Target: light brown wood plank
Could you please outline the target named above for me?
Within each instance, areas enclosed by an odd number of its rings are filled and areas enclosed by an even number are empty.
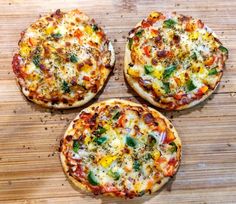
[[[134,203],[182,203],[235,203],[236,197],[236,68],[236,1],[208,0],[174,1],[156,0],[117,0],[113,1],[105,0],[72,0],[68,1],[60,0],[45,0],[41,1],[19,0],[0,0],[0,147],[0,203],[87,203]],[[61,137],[69,123],[81,109],[94,102],[116,97],[150,105],[139,97],[125,82],[123,74],[123,67],[124,47],[128,31],[152,10],[169,11],[174,11],[200,18],[210,27],[214,30],[230,52],[223,77],[219,87],[209,100],[189,110],[174,112],[160,111],[172,121],[178,131],[183,143],[183,149],[182,164],[174,180],[167,184],[160,193],[130,200],[106,197],[97,197],[74,190],[66,179],[61,167],[57,151]],[[26,100],[17,87],[11,67],[11,61],[19,39],[20,33],[23,30],[41,15],[46,14],[57,9],[67,10],[78,8],[95,18],[98,23],[104,27],[115,48],[117,61],[114,71],[104,89],[93,101],[83,107],[70,110],[59,111],[42,108]]]

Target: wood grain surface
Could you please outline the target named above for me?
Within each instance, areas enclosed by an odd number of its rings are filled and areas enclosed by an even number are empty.
[[[0,0],[0,203],[90,203],[160,203],[236,203],[236,65],[236,0],[195,0],[183,1],[163,0],[159,1],[149,0],[116,0],[112,1],[102,0],[65,1],[61,0],[30,1],[26,0]],[[98,23],[104,27],[116,50],[116,65],[114,71],[104,89],[95,99],[84,107],[96,101],[116,97],[144,103],[130,88],[125,82],[122,70],[123,66],[124,46],[128,31],[151,11],[155,10],[164,11],[174,11],[200,18],[217,33],[224,45],[229,48],[229,58],[221,84],[215,93],[205,102],[192,109],[179,112],[166,112],[159,110],[172,120],[179,133],[183,143],[183,155],[182,164],[175,178],[164,187],[162,191],[154,194],[131,200],[126,200],[101,196],[97,197],[74,190],[67,180],[62,170],[57,151],[60,139],[69,123],[82,108],[63,111],[58,111],[42,108],[26,100],[17,87],[11,65],[12,56],[17,47],[20,32],[40,16],[57,9],[67,10],[78,8],[95,18]]]

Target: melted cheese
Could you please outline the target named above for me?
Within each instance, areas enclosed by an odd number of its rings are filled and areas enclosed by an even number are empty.
[[[103,61],[103,57],[104,53],[110,52],[108,49],[107,39],[102,29],[99,27],[84,14],[76,10],[75,10],[65,13],[58,11],[56,13],[41,18],[30,26],[25,32],[19,44],[19,54],[22,61],[23,70],[28,74],[24,76],[24,83],[20,84],[28,90],[29,94],[33,93],[33,97],[37,98],[37,100],[43,100],[43,104],[46,98],[49,102],[56,98],[58,99],[52,103],[64,103],[70,106],[74,103],[84,98],[87,94],[96,93],[101,87],[93,88],[96,83],[102,86],[107,76],[107,69]],[[110,60],[108,56],[107,63]],[[68,99],[67,101],[63,100],[66,98]],[[82,84],[84,88],[81,87]]]
[[[223,65],[219,65],[218,60],[216,56],[224,55],[227,59],[227,53],[221,51],[219,48],[221,44],[217,40],[215,34],[207,26],[199,27],[198,24],[198,20],[187,16],[185,20],[181,20],[183,17],[175,15],[166,16],[157,20],[153,19],[151,13],[148,18],[148,22],[154,20],[155,23],[143,27],[141,22],[138,26],[130,32],[129,38],[132,42],[129,40],[127,48],[129,56],[127,62],[127,73],[138,83],[137,79],[148,79],[152,84],[155,95],[150,91],[150,87],[143,89],[144,92],[148,92],[153,98],[162,96],[162,100],[172,102],[177,106],[181,106],[182,102],[180,99],[176,99],[174,95],[180,92],[188,97],[189,101],[196,100],[191,98],[196,94],[201,87],[208,86],[214,87],[214,86],[221,75],[219,74],[222,70]],[[149,56],[146,55],[144,50],[145,46],[151,47]],[[217,73],[210,75],[208,74],[210,69],[216,69]],[[168,72],[168,69],[172,66],[177,66],[174,70]],[[210,59],[212,57],[215,59],[211,62],[210,60],[206,63],[206,59]],[[153,30],[159,31],[153,36]],[[164,82],[166,86],[162,86]]]
[[[167,168],[171,168],[168,162],[171,158],[176,159],[178,166],[179,162],[176,152],[180,152],[179,143],[173,138],[170,142],[165,142],[168,135],[166,131],[160,131],[166,129],[166,124],[161,122],[159,117],[155,116],[154,120],[156,125],[148,122],[147,115],[152,113],[147,109],[139,108],[138,107],[125,105],[121,103],[111,102],[107,107],[104,103],[96,109],[96,122],[95,126],[89,126],[90,123],[81,118],[77,119],[72,126],[78,131],[74,132],[72,140],[68,141],[64,140],[65,150],[63,153],[67,155],[67,159],[70,163],[70,157],[82,160],[78,163],[83,169],[87,169],[84,174],[88,175],[89,172],[93,172],[95,179],[99,186],[105,186],[109,189],[111,187],[123,192],[127,189],[137,195],[150,189],[150,179],[154,185],[160,178],[156,176],[165,177],[164,172],[167,172]],[[81,138],[81,135],[85,135],[84,139],[80,140],[78,148],[74,154],[74,142]],[[95,113],[90,109],[84,111],[92,117]],[[176,144],[176,149],[173,150],[172,142]],[[119,122],[126,116],[123,123]],[[73,175],[77,176],[75,169]],[[69,129],[67,133],[72,133]],[[171,175],[175,173],[174,169]]]

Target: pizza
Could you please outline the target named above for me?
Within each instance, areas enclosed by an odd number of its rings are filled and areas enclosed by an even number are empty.
[[[228,50],[222,44],[217,37],[215,33],[200,20],[188,16],[180,15],[175,13],[169,14],[165,14],[158,12],[152,12],[148,17],[140,22],[129,33],[125,51],[125,65],[124,72],[127,80],[131,87],[142,97],[154,105],[161,108],[171,110],[179,110],[191,107],[206,99],[216,88],[222,76],[225,63],[228,57]]]
[[[90,19],[87,15],[78,10],[73,10],[66,13],[59,10],[49,15],[42,17],[28,27],[25,31],[21,33],[21,38],[18,44],[19,48],[18,52],[14,55],[12,63],[13,70],[17,78],[18,83],[24,95],[30,100],[45,107],[60,108],[68,108],[80,106],[92,99],[99,91],[103,86],[114,65],[115,59],[114,51],[111,43],[107,38],[102,28],[97,25],[94,19]]]
[[[81,189],[93,192],[95,195],[102,194],[119,197],[130,198],[144,195],[146,193],[153,193],[162,187],[176,172],[180,164],[181,154],[181,141],[175,129],[168,119],[155,110],[129,101],[114,99],[109,100],[93,104],[80,112],[76,118],[72,121],[61,141],[60,150],[60,157],[64,171],[73,185]]]

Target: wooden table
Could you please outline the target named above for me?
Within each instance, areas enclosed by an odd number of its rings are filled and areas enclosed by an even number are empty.
[[[61,0],[29,1],[25,0],[0,0],[0,203],[7,203],[77,203],[81,204],[86,203],[160,203],[236,203],[236,65],[236,0],[209,0],[183,1],[163,0],[159,1],[145,0],[116,0],[112,1],[102,0],[65,1]],[[89,194],[82,193],[74,190],[63,173],[57,152],[60,139],[70,121],[74,118],[81,108],[63,111],[54,111],[42,108],[26,100],[22,95],[17,87],[11,65],[12,56],[17,47],[20,32],[40,16],[57,9],[66,10],[78,8],[96,19],[98,23],[104,27],[115,48],[117,61],[114,71],[104,89],[90,104],[96,101],[116,97],[145,103],[130,88],[125,82],[122,70],[123,66],[124,46],[128,31],[152,10],[169,11],[174,11],[200,18],[214,30],[225,45],[229,49],[230,53],[223,79],[217,91],[205,102],[189,110],[178,112],[162,112],[173,121],[183,141],[183,157],[181,166],[175,180],[167,185],[159,193],[127,201],[121,199],[106,197],[94,197]]]

